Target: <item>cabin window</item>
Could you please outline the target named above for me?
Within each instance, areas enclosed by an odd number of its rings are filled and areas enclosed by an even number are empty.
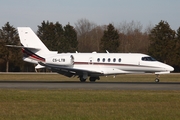
[[[118,61],[121,62],[121,58],[119,58]]]
[[[98,57],[97,62],[100,62],[100,58],[99,59]]]
[[[116,58],[115,59],[114,57],[113,62],[116,62]]]
[[[102,61],[105,62],[105,58],[103,58]]]
[[[144,61],[155,61],[157,60],[151,57],[142,57],[141,60]]]
[[[110,60],[112,59],[108,58],[108,62],[112,61]]]

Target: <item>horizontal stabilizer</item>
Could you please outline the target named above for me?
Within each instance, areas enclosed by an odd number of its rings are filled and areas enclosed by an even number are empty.
[[[27,47],[22,46],[10,45],[5,45],[8,47],[21,48],[25,48],[38,51],[41,49],[39,48]]]

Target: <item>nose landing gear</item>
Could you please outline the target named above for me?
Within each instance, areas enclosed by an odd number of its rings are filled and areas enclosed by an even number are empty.
[[[155,82],[158,83],[160,81],[159,78],[159,74],[156,74]]]

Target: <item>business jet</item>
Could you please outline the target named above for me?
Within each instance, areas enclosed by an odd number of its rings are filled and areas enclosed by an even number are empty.
[[[18,46],[23,49],[22,50],[24,55],[23,54],[23,59],[24,61],[32,63],[37,64],[36,69],[45,68],[51,69],[51,70],[68,77],[77,76],[80,80],[81,82],[85,82],[88,77],[91,82],[93,82],[100,79],[100,76],[116,75],[120,74],[137,73],[155,73],[156,77],[155,82],[159,82],[158,74],[164,74],[169,73],[174,70],[174,68],[164,63],[158,61],[148,55],[139,53],[109,53],[107,50],[106,53],[98,53],[94,52],[90,53],[77,53],[79,52],[71,53],[59,53],[56,51],[50,51],[32,30],[31,28],[27,27],[18,27],[18,31],[20,39],[22,46]]]

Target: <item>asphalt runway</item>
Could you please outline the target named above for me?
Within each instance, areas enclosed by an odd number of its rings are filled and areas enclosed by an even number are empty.
[[[65,89],[69,90],[73,89],[92,90],[180,90],[180,82],[161,82],[157,83],[153,82],[96,82],[92,83],[88,82],[83,83],[76,81],[0,81],[0,89],[39,89]]]

